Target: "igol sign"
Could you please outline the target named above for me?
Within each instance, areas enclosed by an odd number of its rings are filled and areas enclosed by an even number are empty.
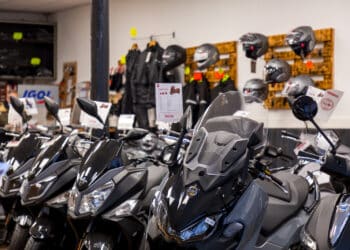
[[[43,106],[41,105],[44,104],[44,96],[48,96],[55,100],[55,101],[59,101],[58,92],[58,87],[57,85],[41,84],[19,84],[18,87],[18,91],[19,97],[28,98],[34,98],[36,102],[39,106]]]
[[[48,90],[49,91],[41,90],[25,90],[23,94],[23,97],[26,98],[26,97],[31,98],[31,97],[35,98],[37,103],[39,104],[44,103],[44,97],[46,96],[50,97],[51,96],[51,92]]]

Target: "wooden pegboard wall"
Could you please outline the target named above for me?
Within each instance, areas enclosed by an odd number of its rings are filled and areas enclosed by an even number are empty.
[[[315,81],[316,87],[323,89],[329,89],[333,88],[333,67],[334,45],[334,29],[329,28],[327,29],[314,30],[317,44],[323,44],[323,48],[318,48],[316,47],[308,57],[308,59],[323,59],[323,61],[313,63],[313,67],[309,69],[299,56],[297,56],[291,49],[280,52],[275,50],[282,48],[288,48],[285,42],[286,34],[269,36],[269,49],[264,58],[266,62],[273,58],[276,58],[288,61],[294,61],[291,65],[292,71],[292,76],[296,76],[302,74],[307,74],[313,76],[320,76],[324,79],[320,81]],[[279,84],[269,85],[269,95],[265,103],[266,107],[270,109],[290,109],[285,97],[277,97],[276,94],[282,91],[284,87],[284,83],[277,83]]]
[[[231,41],[229,42],[215,43],[214,46],[216,46],[221,56],[222,55],[227,55],[227,58],[221,59],[214,65],[210,66],[206,71],[205,75],[209,82],[211,87],[220,80],[215,77],[215,68],[219,68],[222,67],[223,69],[227,67],[227,70],[224,70],[224,72],[229,74],[231,78],[234,82],[237,88],[237,41]],[[186,53],[187,57],[185,67],[190,67],[191,72],[190,75],[185,75],[185,81],[188,83],[193,73],[197,68],[196,64],[193,60],[193,56],[195,51],[197,47],[191,47],[186,49]]]

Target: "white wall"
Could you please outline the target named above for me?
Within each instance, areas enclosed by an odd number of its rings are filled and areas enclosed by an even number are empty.
[[[296,0],[292,1],[270,0],[175,0],[110,0],[110,61],[112,66],[116,65],[117,59],[127,52],[133,42],[129,36],[129,27],[137,27],[139,36],[148,36],[152,34],[161,34],[176,31],[176,39],[164,38],[157,39],[164,48],[170,44],[176,43],[185,47],[199,45],[205,42],[219,42],[236,40],[243,34],[247,32],[258,32],[268,35],[285,33],[300,25],[310,25],[315,29],[335,27],[334,87],[346,92],[331,120],[326,126],[340,128],[345,127],[350,129],[350,113],[346,107],[350,105],[350,92],[348,86],[349,82],[350,35],[348,25],[350,21],[350,0],[336,0],[332,1],[322,0]],[[90,6],[83,6],[59,13],[52,17],[58,22],[58,75],[60,76],[63,61],[78,60],[78,81],[90,79]],[[276,127],[294,127],[304,125],[294,119],[290,111],[272,111],[269,115],[269,125]],[[252,77],[250,73],[250,63],[239,48],[238,68],[239,86]],[[263,63],[261,60],[258,64],[258,76],[259,78]],[[147,41],[139,42],[140,47],[144,48]]]

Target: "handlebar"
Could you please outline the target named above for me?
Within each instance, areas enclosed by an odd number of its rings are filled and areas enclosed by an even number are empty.
[[[298,141],[300,140],[300,136],[297,135],[293,133],[289,132],[285,130],[282,130],[281,133],[281,137],[284,138],[289,139],[294,141]]]
[[[303,150],[302,150],[298,152],[297,158],[301,160],[307,160],[305,161],[315,162],[321,164],[325,163],[324,162],[324,157],[319,155],[314,154]]]

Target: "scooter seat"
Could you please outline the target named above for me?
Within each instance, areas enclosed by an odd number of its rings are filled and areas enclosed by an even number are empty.
[[[263,224],[261,234],[264,236],[268,236],[276,229],[300,210],[305,202],[307,198],[309,189],[309,185],[307,181],[302,177],[295,175],[287,173],[276,173],[275,176],[281,180],[284,184],[283,189],[274,183],[269,181],[258,181],[258,182],[266,193],[269,195],[269,199],[267,209],[263,220]]]

